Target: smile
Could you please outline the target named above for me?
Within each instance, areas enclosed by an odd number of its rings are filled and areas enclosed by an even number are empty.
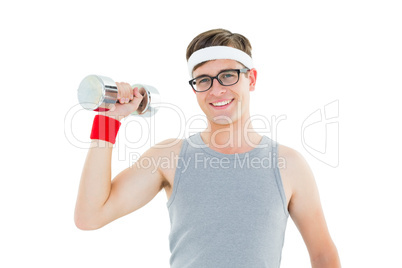
[[[217,102],[209,103],[213,106],[216,107],[220,107],[225,106],[231,103],[234,99],[230,99],[232,100],[226,100]]]

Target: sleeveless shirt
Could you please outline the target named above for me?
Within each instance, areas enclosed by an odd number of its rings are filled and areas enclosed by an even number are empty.
[[[171,226],[169,237],[169,245],[171,253],[170,260],[171,268],[275,268],[280,266],[281,257],[288,214],[285,195],[278,167],[277,143],[266,136],[262,137],[261,143],[249,152],[236,154],[224,154],[213,150],[204,143],[199,132],[184,140],[181,149],[175,174],[172,193],[167,205]]]

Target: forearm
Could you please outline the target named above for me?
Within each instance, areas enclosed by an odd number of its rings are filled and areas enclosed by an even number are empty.
[[[111,188],[111,161],[113,144],[100,140],[92,140],[83,169],[78,193],[75,212],[75,221],[77,226],[81,229],[96,229],[102,209],[109,196]]]

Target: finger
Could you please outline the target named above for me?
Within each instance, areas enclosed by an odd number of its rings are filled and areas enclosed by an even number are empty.
[[[125,88],[124,83],[116,82],[116,85],[118,90],[118,94],[117,98],[120,103],[123,103],[124,94]]]
[[[138,89],[139,88],[135,87],[133,89],[133,97],[137,97],[137,96],[139,92],[138,93]]]
[[[134,91],[134,95],[137,99],[138,98],[142,99],[143,97],[143,95],[138,91],[140,91],[137,86],[136,88],[135,86]],[[143,90],[144,90],[144,88],[140,88]]]
[[[138,88],[136,88],[138,87],[134,88],[133,93],[134,93],[134,97],[132,101],[131,100],[131,104],[132,104],[137,107],[139,106],[143,99],[143,95],[140,93]]]
[[[128,103],[129,101],[129,100],[131,93],[130,93],[132,90],[131,85],[127,83],[124,83],[124,103]]]
[[[122,82],[118,83],[116,83],[118,88],[118,99],[121,104],[128,103],[131,89],[131,87],[128,83]]]

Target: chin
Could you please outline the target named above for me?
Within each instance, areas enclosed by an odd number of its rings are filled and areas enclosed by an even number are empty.
[[[233,115],[219,115],[217,116],[212,116],[208,117],[210,122],[219,125],[228,125],[233,124],[236,120],[237,122],[237,117]]]

